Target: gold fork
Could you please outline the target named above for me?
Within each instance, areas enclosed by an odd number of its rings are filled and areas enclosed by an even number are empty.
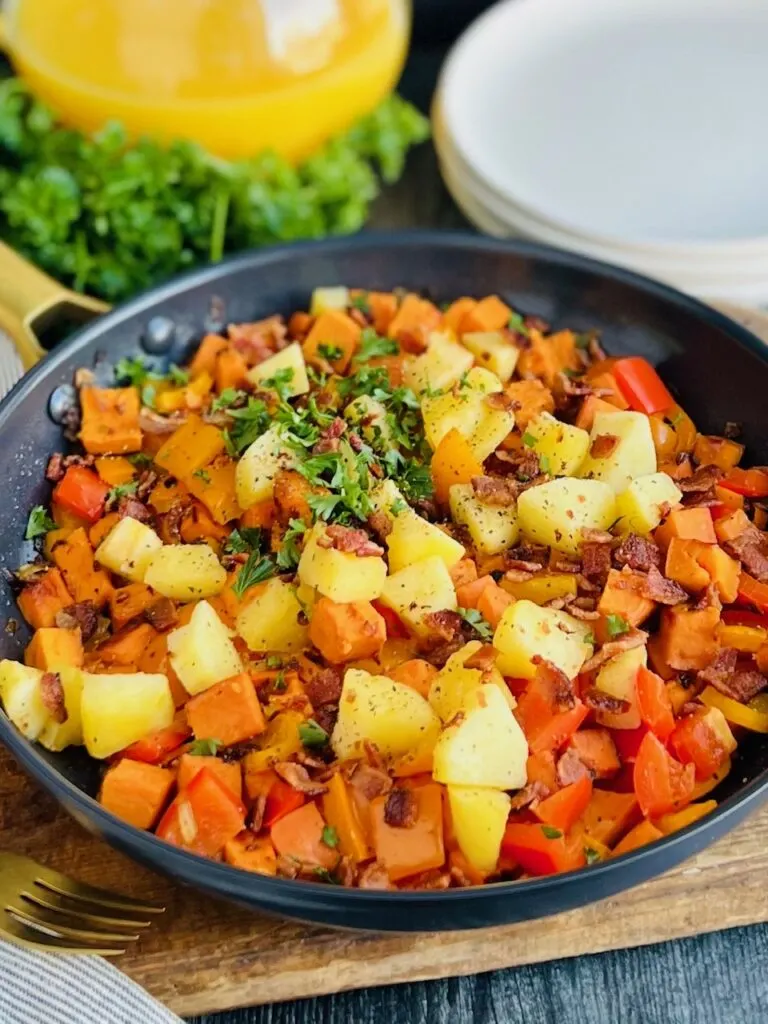
[[[75,881],[56,871],[44,867],[27,857],[9,853],[0,853],[0,937],[20,946],[41,951],[108,956],[116,956],[125,952],[128,945],[139,938],[143,930],[149,927],[153,916],[162,913],[165,908],[153,903],[137,900]]]

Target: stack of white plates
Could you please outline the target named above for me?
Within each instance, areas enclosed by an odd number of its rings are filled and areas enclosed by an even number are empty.
[[[768,134],[765,123],[768,100],[768,0],[504,0],[478,19],[457,43],[443,68],[434,106],[435,140],[445,181],[462,210],[479,229],[499,237],[522,236],[630,267],[703,297],[752,304],[768,304]]]

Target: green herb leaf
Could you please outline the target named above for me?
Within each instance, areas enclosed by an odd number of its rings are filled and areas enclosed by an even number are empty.
[[[546,825],[542,825],[541,828],[544,835],[547,839],[557,839],[563,837],[563,832],[556,828]]]
[[[273,577],[276,573],[275,564],[267,557],[262,555],[257,551],[253,551],[247,561],[240,570],[232,586],[232,590],[238,598],[242,598],[248,589]]]
[[[286,690],[287,684],[284,671],[280,670],[272,685],[273,692],[282,692]]]
[[[182,369],[175,364],[171,364],[169,369],[168,378],[174,386],[181,387],[185,386],[189,383],[190,375],[188,371]]]
[[[131,481],[123,484],[117,485],[108,491],[105,500],[107,504],[118,501],[121,498],[130,495],[135,494],[138,486],[138,481]]]
[[[139,388],[143,386],[150,374],[150,371],[141,358],[124,358],[118,361],[114,368],[114,376],[117,383],[125,384]]]
[[[283,664],[283,658],[278,655],[268,655],[266,659],[266,667],[270,670],[276,670],[282,668]]]
[[[392,516],[396,517],[406,510],[409,506],[403,499],[399,498],[394,501],[390,507],[390,512]]]
[[[525,337],[529,336],[529,331],[524,322],[523,316],[519,313],[513,312],[510,317],[508,324],[508,329]]]
[[[276,391],[281,401],[286,402],[290,396],[291,385],[294,377],[294,370],[290,367],[286,367],[277,371],[274,376],[260,381],[260,386]]]
[[[231,453],[235,456],[239,455],[264,433],[270,425],[270,415],[266,405],[262,400],[250,397],[245,408],[228,409],[229,414],[235,421],[231,429],[225,433],[225,441],[228,437],[231,447]]]
[[[374,328],[365,328],[361,333],[359,346],[354,359],[355,363],[365,362],[371,359],[399,354],[399,344],[393,339],[379,336]]]
[[[38,505],[33,508],[30,513],[25,533],[25,539],[31,540],[44,535],[57,528],[57,525],[49,515],[44,506]]]
[[[306,524],[302,520],[291,518],[276,558],[277,564],[279,568],[287,571],[294,570],[298,565],[301,553],[299,544],[299,540],[307,530]]]
[[[337,848],[339,841],[338,831],[331,825],[325,825],[323,828],[321,837],[322,843],[331,848]]]
[[[223,389],[219,395],[214,398],[211,404],[211,412],[226,410],[234,404],[240,401],[244,401],[247,397],[246,392],[230,387]]]
[[[143,452],[136,453],[127,455],[126,457],[131,464],[138,467],[146,467],[153,464],[153,457]]]
[[[299,738],[304,746],[310,748],[317,748],[325,746],[328,742],[329,738],[328,733],[312,719],[298,725]]]
[[[322,881],[335,885],[340,885],[341,883],[336,876],[327,869],[323,867],[315,867],[313,870],[313,874]]]
[[[209,473],[205,469],[201,468],[193,472],[193,477],[200,479],[203,483],[207,484],[211,484],[211,478]]]
[[[350,300],[350,307],[358,310],[366,316],[371,316],[371,310],[368,292],[361,292]]]
[[[263,534],[261,528],[253,528],[243,527],[233,529],[224,545],[224,553],[233,554],[247,553],[253,550],[260,550],[262,541]]]
[[[492,627],[477,609],[457,608],[458,613],[465,622],[472,627],[481,639],[488,641],[492,640],[494,632]]]
[[[522,441],[525,447],[532,448],[536,445],[538,438],[534,435],[528,432],[525,432],[522,437]]]
[[[630,626],[626,619],[619,615],[615,614],[610,614],[606,616],[606,626],[609,637],[614,638],[624,635],[630,631]]]
[[[145,384],[141,390],[141,398],[142,404],[150,409],[155,410],[156,408],[156,387],[151,384]]]
[[[600,854],[594,848],[584,846],[584,851],[586,862],[589,866],[593,864],[600,861]]]
[[[191,756],[215,756],[219,748],[224,745],[220,740],[212,738],[206,738],[202,739],[197,739],[191,743],[187,751]]]
[[[331,362],[341,359],[344,354],[342,349],[339,346],[322,343],[318,345],[318,354],[324,359]]]

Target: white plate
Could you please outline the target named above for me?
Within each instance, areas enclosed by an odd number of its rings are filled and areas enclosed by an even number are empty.
[[[457,43],[442,73],[440,89],[446,125],[462,158],[499,194],[568,230],[611,242],[677,248],[691,245],[714,254],[761,253],[768,237],[768,135],[763,126],[768,85],[768,3],[764,0],[505,0],[481,17]]]

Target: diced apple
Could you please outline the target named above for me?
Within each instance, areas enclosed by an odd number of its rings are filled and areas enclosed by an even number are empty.
[[[43,671],[10,660],[2,660],[0,664],[0,695],[6,715],[21,733],[29,740],[36,740],[46,725],[49,714],[43,703],[40,687],[40,682],[43,676]]]
[[[102,675],[83,673],[81,704],[83,737],[86,749],[92,757],[104,759],[130,745],[148,734],[167,727],[173,722],[175,707],[167,677],[161,674],[108,674]]]
[[[622,494],[635,478],[656,473],[657,469],[656,453],[648,417],[643,413],[628,411],[603,412],[596,412],[590,436],[590,451],[579,470],[579,475],[584,478],[600,480],[610,485],[616,494]],[[617,439],[605,455],[599,455],[598,438]],[[603,440],[608,450],[611,442]],[[594,449],[598,454],[592,455]]]
[[[528,754],[528,745],[524,734],[498,687],[487,685],[480,688],[480,698],[473,695],[471,704],[446,725],[436,743],[433,755],[433,775],[436,781],[449,785],[488,787],[503,790],[522,788],[526,782],[526,765]]]
[[[457,484],[450,487],[449,500],[451,515],[454,522],[466,526],[477,552],[488,555],[499,554],[515,544],[519,534],[519,527],[516,507],[485,504],[475,494],[471,484]]]
[[[673,480],[665,473],[659,472],[635,478],[623,493],[618,496],[616,504],[616,513],[620,518],[615,527],[620,534],[630,532],[646,535],[651,533],[660,523],[664,514],[664,510],[679,503],[682,498],[682,493]]]
[[[500,332],[471,332],[462,335],[462,342],[465,346],[474,356],[478,365],[491,371],[503,382],[510,380],[514,372],[520,353],[519,348],[506,336]]]
[[[431,447],[436,449],[443,437],[452,429],[456,429],[468,440],[475,434],[484,415],[485,409],[484,397],[488,394],[500,392],[503,388],[500,380],[490,371],[476,367],[469,370],[464,379],[442,394],[426,395],[421,400],[422,415],[424,420],[425,434]]]
[[[547,412],[541,412],[527,424],[525,433],[532,449],[542,459],[542,468],[553,476],[571,476],[577,473],[587,454],[590,444],[590,437],[587,431],[559,420]]]
[[[497,868],[502,840],[510,811],[511,799],[506,793],[491,788],[449,785],[447,789],[453,830],[459,848],[472,867],[484,874],[492,874]]]
[[[597,480],[581,480],[573,478],[560,478],[529,488],[520,495],[517,506],[520,528],[524,535],[533,542],[551,547],[569,554],[579,554],[582,542],[582,530],[586,528],[602,530],[608,529],[616,518],[614,492],[608,484]]]
[[[207,601],[200,601],[194,608],[189,623],[174,630],[168,634],[167,643],[171,664],[184,687],[191,696],[200,693],[216,683],[242,672],[242,661],[230,637],[230,632]]]
[[[462,375],[470,370],[474,361],[472,354],[449,335],[433,332],[430,336],[427,350],[423,354],[413,357],[405,363],[403,371],[403,384],[419,394],[426,390],[446,389],[460,379]]]
[[[446,609],[454,611],[457,607],[456,591],[444,561],[434,555],[398,571],[385,580],[380,599],[383,604],[395,611],[408,628],[419,635],[428,635],[433,631],[425,619],[430,613]]]
[[[467,668],[465,662],[483,646],[479,641],[470,641],[448,659],[445,665],[433,680],[428,695],[429,702],[441,719],[446,722],[453,718],[461,709],[472,704],[472,697],[479,692],[479,687],[488,684],[496,685],[512,709],[516,703],[500,672],[495,667],[488,671],[475,668]]]
[[[373,511],[385,515],[392,521],[407,509],[408,505],[402,493],[395,483],[389,479],[384,479],[374,485],[371,489],[369,495],[369,500]]]
[[[394,759],[416,750],[430,749],[437,738],[440,728],[439,719],[426,700],[414,688],[396,682],[386,676],[373,675],[358,669],[348,669],[345,673],[342,692],[339,702],[339,714],[331,739],[332,751],[342,760],[361,753],[363,740],[373,743],[383,756]]]
[[[143,582],[146,570],[155,554],[163,545],[162,540],[149,526],[129,517],[124,517],[115,525],[96,550],[95,560],[111,571],[133,582]]]
[[[326,532],[325,524],[319,522],[307,533],[298,568],[298,576],[301,583],[314,588],[321,594],[339,603],[374,600],[380,596],[388,568],[382,557],[374,555],[362,556],[322,545]]]
[[[350,304],[349,288],[341,286],[315,288],[312,294],[309,313],[313,316],[318,316],[324,312],[332,310],[345,311]]]
[[[257,503],[271,498],[274,490],[274,479],[280,469],[293,469],[297,461],[295,454],[285,444],[278,426],[272,426],[249,446],[237,464],[235,479],[237,501],[242,509],[247,509]]]
[[[247,374],[249,381],[258,387],[275,378],[280,374],[285,374],[284,394],[289,398],[307,393],[309,389],[309,384],[303,352],[301,346],[298,342],[293,342],[285,348],[253,367]]]
[[[536,667],[532,660],[535,654],[553,663],[571,679],[575,678],[584,662],[593,654],[590,624],[581,621],[563,611],[539,606],[528,600],[520,600],[507,607],[495,631],[493,645],[500,652],[496,664],[502,675],[520,678],[534,678]]]
[[[599,724],[607,727],[619,729],[635,729],[641,725],[636,686],[636,679],[639,668],[647,665],[647,657],[645,645],[619,653],[603,665],[597,675],[594,686],[599,690],[629,703],[630,707],[626,712],[615,713],[600,710],[596,712],[596,718]]]
[[[391,531],[386,537],[390,572],[396,572],[408,566],[432,557],[439,557],[449,569],[465,556],[465,550],[463,546],[439,527],[423,518],[409,506],[393,519]]]
[[[223,590],[227,581],[227,574],[215,553],[208,544],[165,545],[152,555],[144,576],[144,583],[163,596],[180,601],[192,601],[214,596]]]
[[[297,587],[273,577],[261,587],[244,604],[237,615],[236,624],[237,633],[243,638],[251,651],[259,652],[268,651],[283,653],[291,653],[301,650],[309,644],[308,629],[303,615],[304,609],[299,592],[309,593],[309,588]]]

